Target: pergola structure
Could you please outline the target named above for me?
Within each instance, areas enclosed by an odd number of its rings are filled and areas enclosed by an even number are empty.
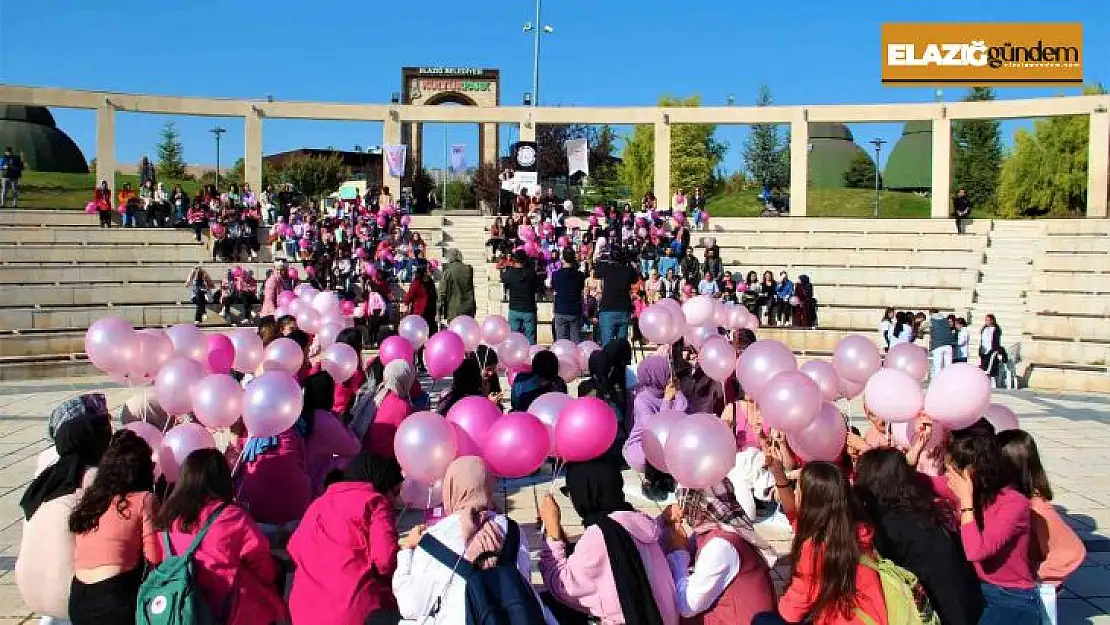
[[[0,103],[96,110],[97,114],[96,176],[114,186],[115,156],[115,112],[232,117],[244,118],[245,180],[255,188],[261,187],[263,119],[298,119],[381,122],[383,127],[382,145],[401,144],[403,123],[439,123],[518,124],[520,141],[534,141],[537,124],[645,124],[654,127],[654,193],[661,203],[669,201],[671,127],[676,124],[737,124],[775,123],[790,125],[791,186],[791,216],[806,216],[809,126],[813,122],[867,123],[924,120],[932,124],[931,216],[935,218],[948,218],[951,180],[951,122],[958,119],[1032,118],[1065,115],[1088,115],[1090,120],[1088,171],[1087,217],[1106,218],[1110,178],[1110,95],[1097,95],[974,102],[746,107],[441,107],[395,104],[356,104],[249,100],[132,94],[7,85],[0,85]],[[399,189],[399,181],[383,175],[384,184]]]

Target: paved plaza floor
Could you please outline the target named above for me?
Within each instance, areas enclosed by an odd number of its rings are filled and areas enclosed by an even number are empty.
[[[1086,623],[1110,623],[1110,434],[1110,397],[1093,395],[1056,395],[1021,391],[1002,395],[999,400],[1018,412],[1023,427],[1035,435],[1056,493],[1056,505],[1087,546],[1088,556],[1082,567],[1071,576],[1059,601],[1059,622],[1063,625]],[[0,384],[0,624],[35,622],[21,599],[13,578],[23,522],[19,501],[31,478],[37,455],[49,445],[46,436],[47,415],[63,399],[84,392],[103,391],[115,411],[133,392],[105,379],[77,378]],[[534,547],[538,545],[535,522],[537,498],[551,490],[550,481],[542,476],[538,480],[509,482],[505,487],[506,505],[512,516],[524,525]],[[779,526],[760,524],[760,529],[782,555],[789,551],[789,537]],[[570,535],[582,531],[566,498],[556,491]],[[656,504],[630,498],[648,512],[658,510]],[[626,479],[630,494],[638,490],[635,476],[629,473]],[[775,573],[780,582],[788,566],[782,560]],[[410,511],[403,520],[403,526],[410,526],[417,518]]]

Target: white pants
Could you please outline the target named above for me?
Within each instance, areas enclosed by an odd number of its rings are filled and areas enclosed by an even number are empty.
[[[1056,604],[1057,598],[1057,589],[1053,584],[1045,583],[1041,583],[1038,587],[1040,597],[1048,616],[1051,625],[1057,625],[1057,608]]]
[[[952,364],[953,358],[953,350],[951,345],[943,345],[932,350],[931,355],[931,379],[935,377],[941,370]]]

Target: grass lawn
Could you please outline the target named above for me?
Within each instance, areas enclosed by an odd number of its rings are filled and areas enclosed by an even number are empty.
[[[840,189],[811,189],[808,193],[807,217],[839,217],[872,218],[875,192],[869,189],[844,188]],[[910,193],[889,191],[882,191],[880,202],[880,216],[884,218],[930,218],[930,199]],[[756,189],[748,192],[716,196],[709,199],[707,207],[712,217],[758,217],[763,208]]]
[[[96,177],[92,174],[72,174],[26,171],[21,179],[19,208],[76,209],[83,208],[92,198]],[[124,183],[130,183],[137,191],[139,184],[139,179],[137,175],[116,174],[116,190],[121,189]],[[191,197],[200,185],[194,181],[164,181],[165,185],[169,191],[178,183],[182,184],[183,188]]]

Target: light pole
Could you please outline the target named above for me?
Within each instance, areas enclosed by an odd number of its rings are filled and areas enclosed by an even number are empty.
[[[219,125],[208,130],[214,135],[216,148],[216,162],[215,183],[217,191],[219,191],[220,169],[220,141],[223,134],[227,132],[227,130]]]
[[[875,196],[873,212],[873,218],[879,218],[880,187],[880,171],[879,167],[881,148],[887,142],[881,138],[877,138],[870,141],[875,149]]]
[[[542,0],[536,0],[535,15],[535,21],[526,23],[523,27],[523,33],[533,33],[534,39],[533,85],[532,94],[532,105],[537,106],[539,102],[539,75],[540,61],[541,39],[541,34],[550,34],[554,32],[554,28],[549,25],[542,25],[541,16]]]

